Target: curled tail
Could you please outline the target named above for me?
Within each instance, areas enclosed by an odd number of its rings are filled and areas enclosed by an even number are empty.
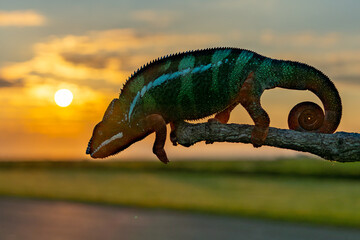
[[[303,102],[298,104],[290,111],[288,119],[289,128],[293,130],[323,133],[334,133],[340,122],[342,114],[342,107],[340,95],[332,81],[324,74],[320,71],[312,67],[305,64],[291,62],[296,66],[295,75],[294,79],[284,79],[279,87],[302,90],[309,90],[319,97],[323,104],[325,112],[325,114],[320,106],[312,102]]]

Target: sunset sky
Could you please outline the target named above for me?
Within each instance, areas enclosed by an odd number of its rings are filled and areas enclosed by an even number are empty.
[[[192,49],[225,46],[249,49],[270,57],[304,62],[316,67],[328,75],[338,88],[344,105],[343,118],[338,131],[359,132],[360,128],[360,1],[354,0],[308,0],[298,1],[278,0],[258,1],[244,0],[240,1],[230,0],[152,1],[120,0],[84,1],[17,0],[1,2],[0,10],[0,159],[90,159],[84,154],[95,123],[100,121],[107,106],[113,98],[117,97],[124,82],[131,73],[146,62],[163,55]],[[250,145],[238,144],[215,144],[207,146],[203,142],[191,148],[173,147],[168,141],[166,147],[169,158],[191,158],[205,156],[274,156],[293,155],[298,153],[267,147],[253,149]],[[320,102],[312,93],[278,89],[265,92],[261,102],[271,117],[271,126],[287,128],[287,115],[291,108],[299,102],[308,100]],[[150,136],[143,141],[135,144],[114,158],[120,159],[143,157],[156,160],[151,150],[154,137]],[[59,107],[54,100],[54,93],[61,88],[69,89],[74,95],[73,102],[67,107]],[[230,117],[230,122],[241,123],[252,123],[246,111],[239,105]]]

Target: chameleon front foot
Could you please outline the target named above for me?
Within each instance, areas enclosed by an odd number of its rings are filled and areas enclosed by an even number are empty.
[[[154,145],[153,152],[156,156],[157,156],[159,160],[165,164],[166,164],[170,161],[168,159],[165,151],[164,148],[156,148]]]
[[[171,131],[170,136],[170,140],[174,146],[177,146],[178,143],[177,138],[175,132],[176,131]]]
[[[175,131],[176,131],[176,128],[174,123],[172,122],[170,122],[171,131],[170,134],[170,140],[174,146],[177,146],[178,143]]]
[[[155,141],[153,147],[153,153],[157,156],[160,161],[166,164],[169,162],[165,151],[164,148],[167,132],[166,125],[166,123],[164,119],[161,115],[157,114],[153,114],[148,116],[147,116],[145,120],[146,124],[146,128],[151,131],[155,131],[156,136]]]

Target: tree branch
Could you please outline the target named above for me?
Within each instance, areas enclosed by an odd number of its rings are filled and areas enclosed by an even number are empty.
[[[347,162],[360,161],[360,134],[356,133],[338,132],[331,134],[314,133],[304,132],[299,132],[291,130],[275,128],[270,127],[268,135],[264,145],[311,153],[319,156],[325,159],[342,162]],[[215,122],[207,123],[192,124],[184,122],[175,124],[176,128],[175,134],[177,138],[177,142],[182,146],[189,147],[194,144],[201,141],[206,141],[206,143],[219,142],[232,142],[251,143],[251,132],[254,127],[250,125],[228,124],[223,124]]]

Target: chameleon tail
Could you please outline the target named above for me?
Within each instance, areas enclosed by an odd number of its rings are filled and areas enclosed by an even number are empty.
[[[334,84],[325,74],[314,68],[304,65],[308,68],[303,67],[304,63],[300,65],[302,73],[295,81],[291,81],[290,86],[283,86],[289,88],[303,90],[309,90],[319,97],[323,104],[325,112],[325,114],[320,106],[312,102],[303,102],[298,104],[290,111],[288,119],[289,128],[293,130],[302,131],[324,133],[334,133],[340,122],[342,114],[342,105],[340,96]]]

